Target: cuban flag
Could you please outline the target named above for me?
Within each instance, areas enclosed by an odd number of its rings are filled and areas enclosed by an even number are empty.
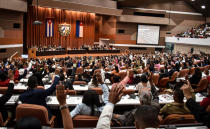
[[[47,37],[53,37],[54,35],[54,23],[52,19],[48,19],[46,23],[46,34],[45,32],[46,36]]]
[[[79,37],[83,37],[83,23],[80,21],[76,21],[76,37],[81,38]]]

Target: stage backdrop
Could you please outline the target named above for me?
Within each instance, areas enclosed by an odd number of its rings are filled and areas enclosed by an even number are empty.
[[[36,46],[37,47],[42,47],[50,45],[55,45],[57,46],[61,45],[62,47],[69,48],[79,48],[82,44],[91,45],[94,43],[95,31],[95,15],[94,13],[90,13],[73,11],[57,9],[39,7],[38,10],[38,20],[42,22],[42,24],[40,25],[34,25],[32,24],[36,18],[36,7],[32,6],[31,5],[28,9],[27,28],[27,46],[28,48]],[[64,23],[71,24],[71,32],[69,36],[65,37],[64,37],[60,35],[58,25]],[[54,32],[52,36],[53,37],[47,37],[46,34],[46,23],[49,18],[51,19],[54,25]],[[76,22],[78,21],[82,22],[83,28],[83,37],[77,37],[76,34]]]

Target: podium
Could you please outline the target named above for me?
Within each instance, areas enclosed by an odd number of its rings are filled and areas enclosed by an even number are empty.
[[[36,50],[37,52],[36,48],[29,48],[28,51],[28,58],[31,59],[31,58],[36,59]]]

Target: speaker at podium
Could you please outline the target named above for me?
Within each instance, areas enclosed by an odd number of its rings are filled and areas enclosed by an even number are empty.
[[[28,58],[31,59],[31,58],[35,59],[36,57],[36,50],[37,52],[36,48],[29,48],[28,51]]]

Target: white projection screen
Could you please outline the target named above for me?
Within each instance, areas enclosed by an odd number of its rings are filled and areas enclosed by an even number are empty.
[[[160,30],[160,26],[143,25],[138,25],[137,41],[137,44],[150,44],[148,45],[154,44],[158,44],[159,42],[159,36]]]

